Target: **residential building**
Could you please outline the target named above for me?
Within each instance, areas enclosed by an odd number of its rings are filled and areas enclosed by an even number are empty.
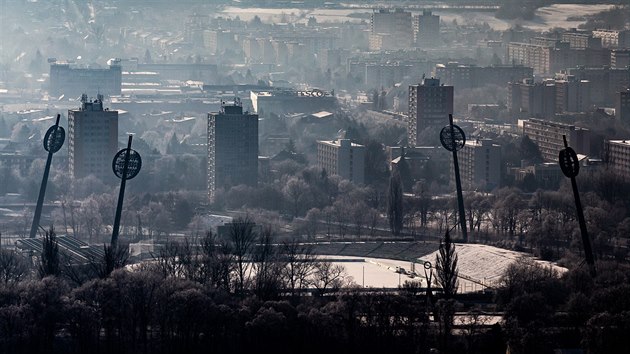
[[[607,140],[605,143],[605,154],[604,159],[610,168],[611,167],[614,172],[626,179],[630,178],[630,140]]]
[[[610,67],[617,69],[627,69],[630,65],[630,49],[612,49],[610,56]]]
[[[439,78],[444,84],[453,86],[458,89],[483,87],[489,85],[494,85],[506,87],[509,82],[513,82],[522,81],[523,79],[533,77],[533,69],[520,65],[504,65],[484,67],[480,67],[473,65],[464,65],[454,62],[450,62],[446,64],[437,64],[435,68],[435,77]]]
[[[467,140],[465,145],[458,153],[458,157],[460,173],[460,178],[463,190],[477,190],[490,191],[500,186],[501,172],[501,148],[490,139]],[[451,173],[451,179],[454,184],[454,173]]]
[[[595,67],[610,64],[610,50],[606,48],[570,48],[569,43],[547,38],[534,38],[531,43],[509,43],[507,47],[507,63],[514,64],[518,64],[533,68],[534,74],[541,75],[550,75],[561,70],[572,67],[578,66]]]
[[[523,135],[527,136],[538,146],[543,158],[547,161],[552,162],[557,162],[560,150],[564,149],[564,141],[563,136],[566,136],[568,145],[574,149],[579,154],[590,155],[590,130],[567,124],[545,120],[532,118],[527,120],[523,121]]]
[[[597,29],[592,32],[594,38],[600,38],[602,42],[602,46],[608,48],[630,48],[630,30],[619,30],[601,29]]]
[[[553,47],[549,46],[526,43],[512,42],[507,44],[507,53],[506,60],[507,64],[520,65],[533,68],[535,74],[546,74],[552,72],[552,68],[553,56],[552,58]]]
[[[233,48],[236,44],[234,37],[234,33],[228,30],[216,29],[218,30],[205,30],[203,33],[204,47],[208,49],[210,54],[220,54],[227,49]]]
[[[579,31],[579,33],[576,29],[572,29],[568,31],[563,33],[561,37],[563,42],[568,42],[571,48],[595,48],[597,49],[602,47],[602,43],[601,38],[597,38],[592,35],[592,33]]]
[[[317,163],[319,167],[325,170],[332,175],[337,175],[354,183],[359,184],[364,183],[365,155],[365,147],[356,143],[352,143],[350,139],[339,139],[330,141],[317,141]]]
[[[508,108],[512,114],[524,117],[550,118],[554,116],[556,112],[556,86],[552,79],[544,82],[534,82],[533,79],[526,79],[521,82],[517,82],[509,83],[508,88]]]
[[[574,76],[578,80],[588,80],[591,85],[591,99],[594,104],[603,105],[610,105],[614,103],[614,97],[617,92],[625,91],[630,85],[630,67],[613,69],[608,66],[602,66],[598,67],[577,67],[568,69],[567,73]]]
[[[573,112],[585,112],[589,110],[591,105],[590,95],[591,97],[590,82],[586,80],[577,80],[573,75],[560,75],[555,79],[556,95],[556,113]]]
[[[103,96],[99,94],[96,100],[88,100],[87,94],[82,94],[80,110],[68,110],[68,157],[70,174],[72,178],[83,178],[92,174],[104,182],[113,181],[112,161],[118,150],[118,112],[103,108]]]
[[[424,130],[430,127],[439,128],[449,124],[448,115],[453,113],[453,104],[454,90],[453,86],[440,85],[440,80],[435,78],[424,78],[421,84],[409,86],[409,90],[408,136],[408,144],[412,147],[423,145],[439,145],[439,136],[435,133],[435,138],[428,141],[418,141]]]
[[[439,44],[440,36],[440,17],[425,9],[421,15],[415,16],[413,18],[413,27],[414,43],[419,46],[429,45],[430,46]]]
[[[626,124],[630,124],[630,87],[627,90],[616,93],[615,100],[615,113],[616,119]]]
[[[63,95],[67,98],[77,98],[86,93],[93,95],[99,94],[104,96],[121,95],[122,70],[119,59],[109,60],[108,68],[82,67],[70,63],[53,61],[50,66],[50,81],[49,94],[54,97],[58,97]]]
[[[396,9],[392,11],[388,9],[380,9],[372,13],[370,27],[371,38],[370,39],[370,50],[382,50],[384,46],[392,47],[390,49],[401,49],[411,47],[413,37],[412,14],[402,9]],[[379,36],[382,38],[390,38],[390,40],[375,40]]]
[[[221,188],[225,189],[242,184],[256,187],[258,180],[258,115],[243,111],[242,106],[238,100],[232,105],[222,105],[220,112],[208,113],[207,137],[208,161],[208,190],[210,199],[214,198],[216,190]]]

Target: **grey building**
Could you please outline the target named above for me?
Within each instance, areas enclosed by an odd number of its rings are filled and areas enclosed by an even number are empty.
[[[408,125],[408,145],[413,147],[424,145],[439,145],[439,140],[437,134],[434,141],[419,141],[421,135],[424,130],[431,127],[438,128],[442,127],[448,124],[448,115],[453,113],[453,100],[454,90],[453,86],[448,86],[440,85],[440,80],[433,78],[425,78],[421,84],[409,86],[409,102]]]
[[[349,138],[329,141],[317,141],[317,160],[318,166],[324,169],[331,175],[337,175],[343,178],[358,184],[364,183],[365,155],[365,146],[353,143]]]
[[[478,140],[470,140],[466,142],[463,148],[458,154],[462,186],[466,190],[477,190],[490,191],[500,186],[501,172],[501,148],[490,139],[480,139]],[[451,167],[451,182],[454,183],[454,171]]]
[[[559,151],[564,148],[564,142],[563,135],[566,136],[567,142],[576,152],[577,154],[590,155],[590,130],[571,125],[545,120],[532,118],[523,122],[523,135],[527,135],[538,147],[545,161],[553,162],[557,162]]]
[[[440,37],[440,17],[427,10],[424,10],[422,15],[414,16],[413,21],[413,27],[414,41],[416,45],[434,45],[439,43]]]
[[[82,104],[80,110],[68,110],[68,133],[69,169],[72,178],[82,178],[92,174],[104,182],[112,181],[114,177],[111,166],[112,160],[118,149],[118,112],[103,108],[102,95],[98,96],[96,100],[88,100],[87,95],[83,94],[81,100]]]
[[[209,197],[213,198],[217,189],[222,188],[228,189],[233,186],[244,184],[256,187],[258,179],[258,115],[243,111],[242,105],[238,102],[232,105],[223,105],[220,112],[208,113],[207,137],[208,141],[208,187]]]
[[[616,119],[626,124],[630,124],[630,88],[626,90],[616,93],[615,102],[615,111]]]
[[[73,64],[61,62],[52,62],[50,68],[50,80],[49,95],[56,97],[63,95],[67,97],[78,97],[85,93],[92,95],[100,94],[107,96],[121,94],[122,76],[122,72],[120,60],[110,60],[108,68],[79,67]]]

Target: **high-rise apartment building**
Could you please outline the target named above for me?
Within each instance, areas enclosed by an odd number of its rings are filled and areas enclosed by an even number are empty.
[[[318,166],[324,169],[331,175],[337,175],[341,177],[357,184],[364,183],[365,155],[365,146],[353,143],[349,138],[329,141],[317,141],[317,162]]]
[[[412,14],[402,9],[396,9],[392,11],[388,9],[380,9],[372,13],[371,20],[370,43],[370,49],[373,50],[410,48],[413,37]]]
[[[490,191],[499,186],[501,177],[501,148],[490,139],[481,139],[479,140],[471,140],[467,141],[462,149],[458,154],[462,188],[466,190],[477,190]],[[454,184],[454,173],[451,173],[451,179]]]
[[[409,86],[409,101],[408,124],[408,142],[409,146],[433,145],[439,145],[439,136],[435,133],[435,138],[428,141],[419,141],[420,136],[424,130],[430,127],[438,128],[447,125],[449,121],[448,116],[453,113],[453,104],[454,90],[453,86],[448,86],[440,85],[440,80],[433,78],[425,78],[421,84]]]
[[[258,179],[258,115],[244,112],[240,102],[236,102],[232,105],[223,105],[220,112],[208,113],[207,137],[208,141],[208,190],[210,198],[213,198],[217,189],[222,188],[228,189],[233,186],[244,184],[256,187]]]
[[[83,94],[81,100],[81,109],[68,111],[68,133],[69,167],[71,178],[82,178],[92,174],[104,182],[112,180],[114,176],[111,167],[112,160],[117,152],[118,148],[118,112],[103,108],[103,96],[99,95],[96,100],[88,100],[87,95]]]
[[[556,97],[556,88],[555,83],[551,80],[544,82],[534,82],[532,78],[522,80],[522,82],[513,82],[508,84],[508,108],[512,114],[524,117],[551,118],[555,115],[557,106]]]
[[[414,43],[417,45],[435,45],[439,43],[440,35],[440,17],[436,15],[433,15],[431,11],[424,10],[422,15],[414,16],[413,21],[413,25]]]

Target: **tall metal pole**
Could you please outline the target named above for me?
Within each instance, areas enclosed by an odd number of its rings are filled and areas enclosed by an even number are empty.
[[[35,238],[39,226],[47,184],[53,154],[58,151],[61,147],[65,138],[65,133],[62,127],[59,127],[60,115],[59,113],[56,118],[56,123],[47,132],[44,138],[44,147],[48,152],[45,168],[41,184],[35,211],[30,231],[29,238]]]
[[[579,172],[579,162],[576,153],[568,145],[567,140],[565,135],[563,135],[565,149],[560,152],[560,165],[564,175],[570,178],[575,201],[580,229],[582,238],[586,261],[589,267],[589,271],[592,277],[596,277],[596,271],[594,257],[590,240],[587,230],[580,198],[576,181],[576,177]]]
[[[460,176],[458,160],[457,153],[457,144],[456,139],[452,138],[452,149],[454,168],[456,186],[457,194],[460,225],[462,231],[463,241],[466,244],[468,240],[467,232],[465,216],[465,211]],[[455,138],[455,130],[453,122],[453,118],[452,114],[449,114],[449,121],[451,136]]]
[[[122,171],[121,182],[119,193],[117,206],[113,228],[111,243],[112,249],[115,249],[118,240],[120,223],[121,214],[123,205],[124,195],[126,184],[130,153],[133,135],[129,135],[128,143],[124,158],[124,166]]]

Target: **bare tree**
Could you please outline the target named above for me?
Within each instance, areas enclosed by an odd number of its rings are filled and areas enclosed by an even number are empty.
[[[242,294],[247,286],[251,264],[251,254],[257,235],[254,229],[254,224],[248,219],[238,218],[231,223],[229,233],[230,244],[233,252],[237,275],[236,293]]]
[[[202,283],[208,283],[213,286],[228,291],[230,290],[231,279],[234,269],[234,258],[229,244],[225,243],[218,244],[216,236],[211,232],[207,232],[205,237],[201,240],[200,255],[201,270],[199,281]]]
[[[342,265],[331,262],[329,261],[323,260],[315,263],[312,279],[312,284],[317,290],[317,294],[321,296],[330,293],[338,292],[343,286],[347,276],[345,269]]]
[[[97,276],[102,279],[107,278],[116,269],[122,268],[127,264],[129,257],[129,246],[126,244],[118,244],[113,247],[110,245],[106,244],[103,246],[104,250],[103,257],[97,262],[92,262],[95,271]]]
[[[13,251],[1,249],[0,252],[0,281],[5,285],[14,284],[19,282],[27,276],[29,272],[29,267],[27,261],[20,255]]]
[[[301,203],[305,196],[305,194],[308,189],[307,184],[301,179],[296,177],[292,177],[287,181],[285,186],[283,190],[284,193],[290,201],[293,215],[294,218],[299,216],[301,213]]]
[[[165,278],[170,277],[180,277],[183,273],[183,268],[181,262],[178,260],[181,253],[180,246],[177,242],[169,242],[159,248],[156,254],[152,254],[155,263],[153,265],[154,269]]]
[[[395,168],[390,179],[388,197],[388,206],[387,215],[391,231],[394,236],[399,236],[402,231],[403,225],[403,188],[400,174]]]
[[[273,244],[273,236],[270,228],[266,227],[260,234],[258,240],[258,244],[254,249],[252,256],[252,263],[255,271],[254,286],[254,293],[260,298],[264,300],[276,298],[281,287],[281,275],[277,252]]]
[[[314,239],[316,238],[319,227],[320,220],[322,216],[322,212],[316,208],[311,208],[307,213],[305,219],[303,228],[306,234],[309,239]]]
[[[48,276],[58,276],[60,273],[60,263],[58,245],[53,227],[49,227],[51,228],[46,232],[42,241],[42,253],[40,259],[39,273],[41,278],[44,278]]]
[[[366,215],[368,223],[368,227],[369,231],[371,237],[374,237],[376,233],[377,228],[379,225],[379,221],[381,220],[381,216],[378,210],[374,209],[375,208],[371,208],[367,211]]]
[[[316,257],[313,253],[313,247],[310,245],[301,244],[296,240],[291,240],[293,241],[283,243],[280,250],[281,256],[281,260],[284,264],[282,271],[282,276],[286,285],[295,296],[296,291],[306,288],[309,282],[309,278],[314,270]]]

